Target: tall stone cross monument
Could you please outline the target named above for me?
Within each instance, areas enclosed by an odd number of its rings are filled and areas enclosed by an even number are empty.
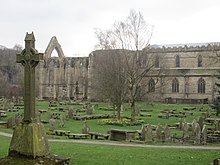
[[[9,155],[11,156],[18,155],[22,155],[35,158],[36,157],[45,156],[49,154],[49,149],[48,142],[44,128],[42,124],[38,122],[35,109],[35,68],[39,62],[39,61],[43,59],[43,54],[36,51],[35,46],[35,40],[33,32],[30,34],[26,33],[25,42],[25,49],[20,53],[22,54],[17,54],[16,62],[21,63],[24,67],[24,115],[22,123],[16,126],[13,135],[9,149]]]
[[[27,34],[25,40],[25,49],[20,53],[22,54],[17,54],[16,62],[19,63],[21,63],[24,67],[24,115],[23,122],[32,122],[36,119],[35,104],[35,68],[41,59],[42,61],[43,59],[43,55],[42,53],[38,53],[35,48],[35,39],[33,33],[29,34]]]

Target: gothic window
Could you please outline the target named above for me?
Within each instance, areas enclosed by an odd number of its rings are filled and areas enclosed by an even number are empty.
[[[155,68],[159,68],[159,58],[160,57],[156,56],[155,63]]]
[[[172,92],[174,93],[178,93],[179,91],[179,83],[177,79],[175,78],[172,82]]]
[[[200,54],[198,57],[198,67],[202,67],[202,56]]]
[[[198,93],[200,93],[204,94],[205,92],[205,80],[202,78],[201,77],[198,81]]]
[[[175,63],[176,61],[176,67],[180,67],[180,59],[179,55],[176,55]]]
[[[148,83],[148,91],[150,92],[154,92],[155,90],[155,81],[152,79],[150,79]]]

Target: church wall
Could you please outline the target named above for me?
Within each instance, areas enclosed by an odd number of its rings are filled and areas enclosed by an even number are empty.
[[[163,70],[161,74],[164,78],[163,79],[164,85],[161,85],[161,82],[156,85],[161,87],[155,87],[159,89],[156,89],[154,93],[147,94],[144,98],[148,100],[155,101],[163,101],[167,98],[172,97],[170,98],[187,99],[207,99],[211,102],[215,96],[214,90],[215,78],[214,78],[218,73],[219,68],[220,70],[219,62],[216,62],[216,56],[219,52],[219,46],[217,50],[213,51],[212,49],[208,49],[208,47],[200,47],[202,48],[195,47],[197,48],[182,49],[178,48],[174,48],[150,50],[149,51],[153,56],[160,55],[160,69]],[[198,93],[198,79],[203,78],[205,82],[205,93],[203,94]],[[179,93],[172,93],[172,81],[175,77],[179,82]],[[180,66],[176,68],[176,56],[179,55],[180,59]],[[198,56],[201,55],[202,59],[202,65],[200,68],[198,65]],[[150,78],[156,79],[153,74],[148,76],[148,80],[146,80],[146,84]],[[190,85],[186,86],[187,82]],[[149,87],[144,87],[147,88]]]
[[[146,57],[141,56],[141,67],[147,67],[148,62],[153,65],[157,57],[159,58],[159,67],[155,67],[152,71],[148,73],[142,82],[141,89],[141,93],[146,93],[142,98],[142,100],[146,100],[166,102],[168,98],[177,99],[208,99],[208,101],[212,101],[215,96],[214,85],[216,80],[215,77],[220,69],[219,61],[216,61],[216,55],[220,53],[220,46],[216,46],[214,50],[210,45],[205,46],[185,47],[170,47],[150,48],[142,50],[142,54],[146,52]],[[54,43],[49,46],[45,52],[51,53],[53,49],[57,48],[59,57],[50,57],[50,54],[45,54],[45,58],[43,62],[40,63],[39,72],[39,98],[49,99],[50,98],[54,99],[65,98],[69,99],[82,100],[84,99],[93,100],[95,95],[91,88],[91,79],[95,68],[93,63],[94,59],[101,55],[105,55],[105,51],[97,51],[93,52],[87,57],[66,57],[62,54],[61,46],[57,43],[56,38],[52,38]],[[198,93],[198,82],[201,77],[205,83],[205,93]],[[154,79],[156,83],[155,90],[154,92],[148,93],[148,83],[150,79]],[[177,79],[179,84],[179,91],[175,93],[172,90],[172,83],[174,79]],[[198,59],[200,55],[202,57],[201,66],[198,66]],[[179,55],[179,62],[180,66],[176,67],[177,62],[175,58]],[[159,70],[162,72],[158,75]],[[112,50],[108,50],[108,52]]]

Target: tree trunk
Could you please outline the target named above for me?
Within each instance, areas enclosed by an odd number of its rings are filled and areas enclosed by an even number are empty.
[[[136,111],[135,102],[133,98],[131,101],[131,123],[134,123],[136,120]]]
[[[121,118],[121,105],[117,105],[117,117],[119,121]]]

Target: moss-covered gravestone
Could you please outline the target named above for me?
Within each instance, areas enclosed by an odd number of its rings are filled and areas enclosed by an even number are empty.
[[[34,158],[37,157],[45,156],[49,155],[49,147],[48,142],[44,128],[42,124],[38,122],[35,110],[35,67],[38,65],[39,61],[43,59],[43,54],[36,51],[35,46],[35,39],[33,33],[29,34],[27,32],[25,40],[25,49],[20,53],[22,54],[17,54],[16,62],[21,63],[24,67],[24,117],[21,123],[15,128],[9,149],[9,156],[22,155]]]

